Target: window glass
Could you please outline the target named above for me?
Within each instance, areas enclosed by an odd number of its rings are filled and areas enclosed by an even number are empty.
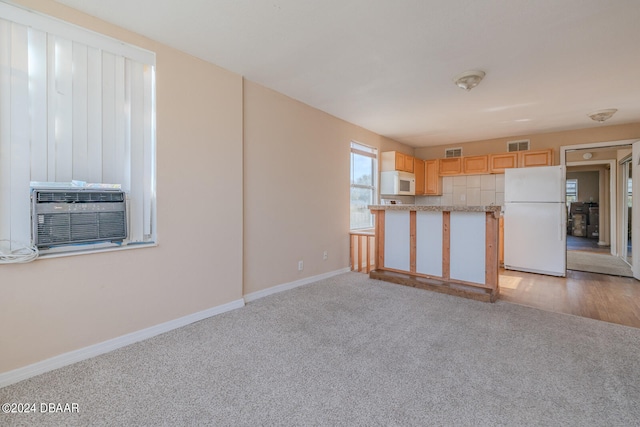
[[[566,203],[568,207],[572,202],[576,202],[577,201],[578,191],[578,180],[576,179],[567,179],[566,182]]]
[[[352,230],[373,228],[373,216],[368,208],[368,206],[376,203],[377,163],[377,149],[353,142],[351,144],[351,158],[350,223],[350,227]]]

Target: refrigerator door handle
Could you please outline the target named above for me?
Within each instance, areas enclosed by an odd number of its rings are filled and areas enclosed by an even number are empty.
[[[562,221],[560,221],[559,226],[559,236],[558,240],[561,241],[563,240],[563,229],[564,225],[563,225]]]

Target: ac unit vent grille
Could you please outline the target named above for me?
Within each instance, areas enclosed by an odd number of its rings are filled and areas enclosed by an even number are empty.
[[[56,191],[34,190],[32,196],[32,218],[33,222],[32,233],[35,245],[42,249],[53,246],[96,242],[121,241],[127,238],[126,194],[121,191]]]
[[[38,246],[49,246],[58,244],[91,242],[96,241],[119,240],[126,238],[125,215],[124,211],[119,212],[91,213],[65,213],[57,214],[51,213],[38,215],[37,236]]]
[[[56,191],[37,191],[37,203],[74,203],[111,202],[124,202],[124,193],[120,192],[101,192],[79,191],[72,192]]]
[[[530,146],[530,140],[523,140],[519,141],[514,141],[508,142],[508,152],[525,151],[529,150]]]
[[[462,157],[462,148],[452,148],[450,149],[446,149],[445,152],[445,158],[449,158]]]

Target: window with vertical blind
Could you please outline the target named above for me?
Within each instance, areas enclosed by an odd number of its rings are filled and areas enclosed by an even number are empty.
[[[0,239],[14,242],[29,242],[31,238],[30,201],[30,182],[69,183],[73,180],[91,183],[119,184],[127,195],[129,237],[123,244],[156,242],[155,209],[155,54],[59,20],[0,2]]]

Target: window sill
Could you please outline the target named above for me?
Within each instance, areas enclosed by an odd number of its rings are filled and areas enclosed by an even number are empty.
[[[375,228],[370,228],[366,229],[358,229],[350,230],[350,234],[357,235],[371,235],[375,234]]]
[[[40,252],[39,256],[34,260],[56,258],[72,256],[110,252],[155,247],[159,246],[157,242],[147,242],[143,243],[128,244],[124,246],[111,243],[102,243],[83,245],[80,249],[77,244],[75,247],[60,247],[46,250],[45,252]]]

